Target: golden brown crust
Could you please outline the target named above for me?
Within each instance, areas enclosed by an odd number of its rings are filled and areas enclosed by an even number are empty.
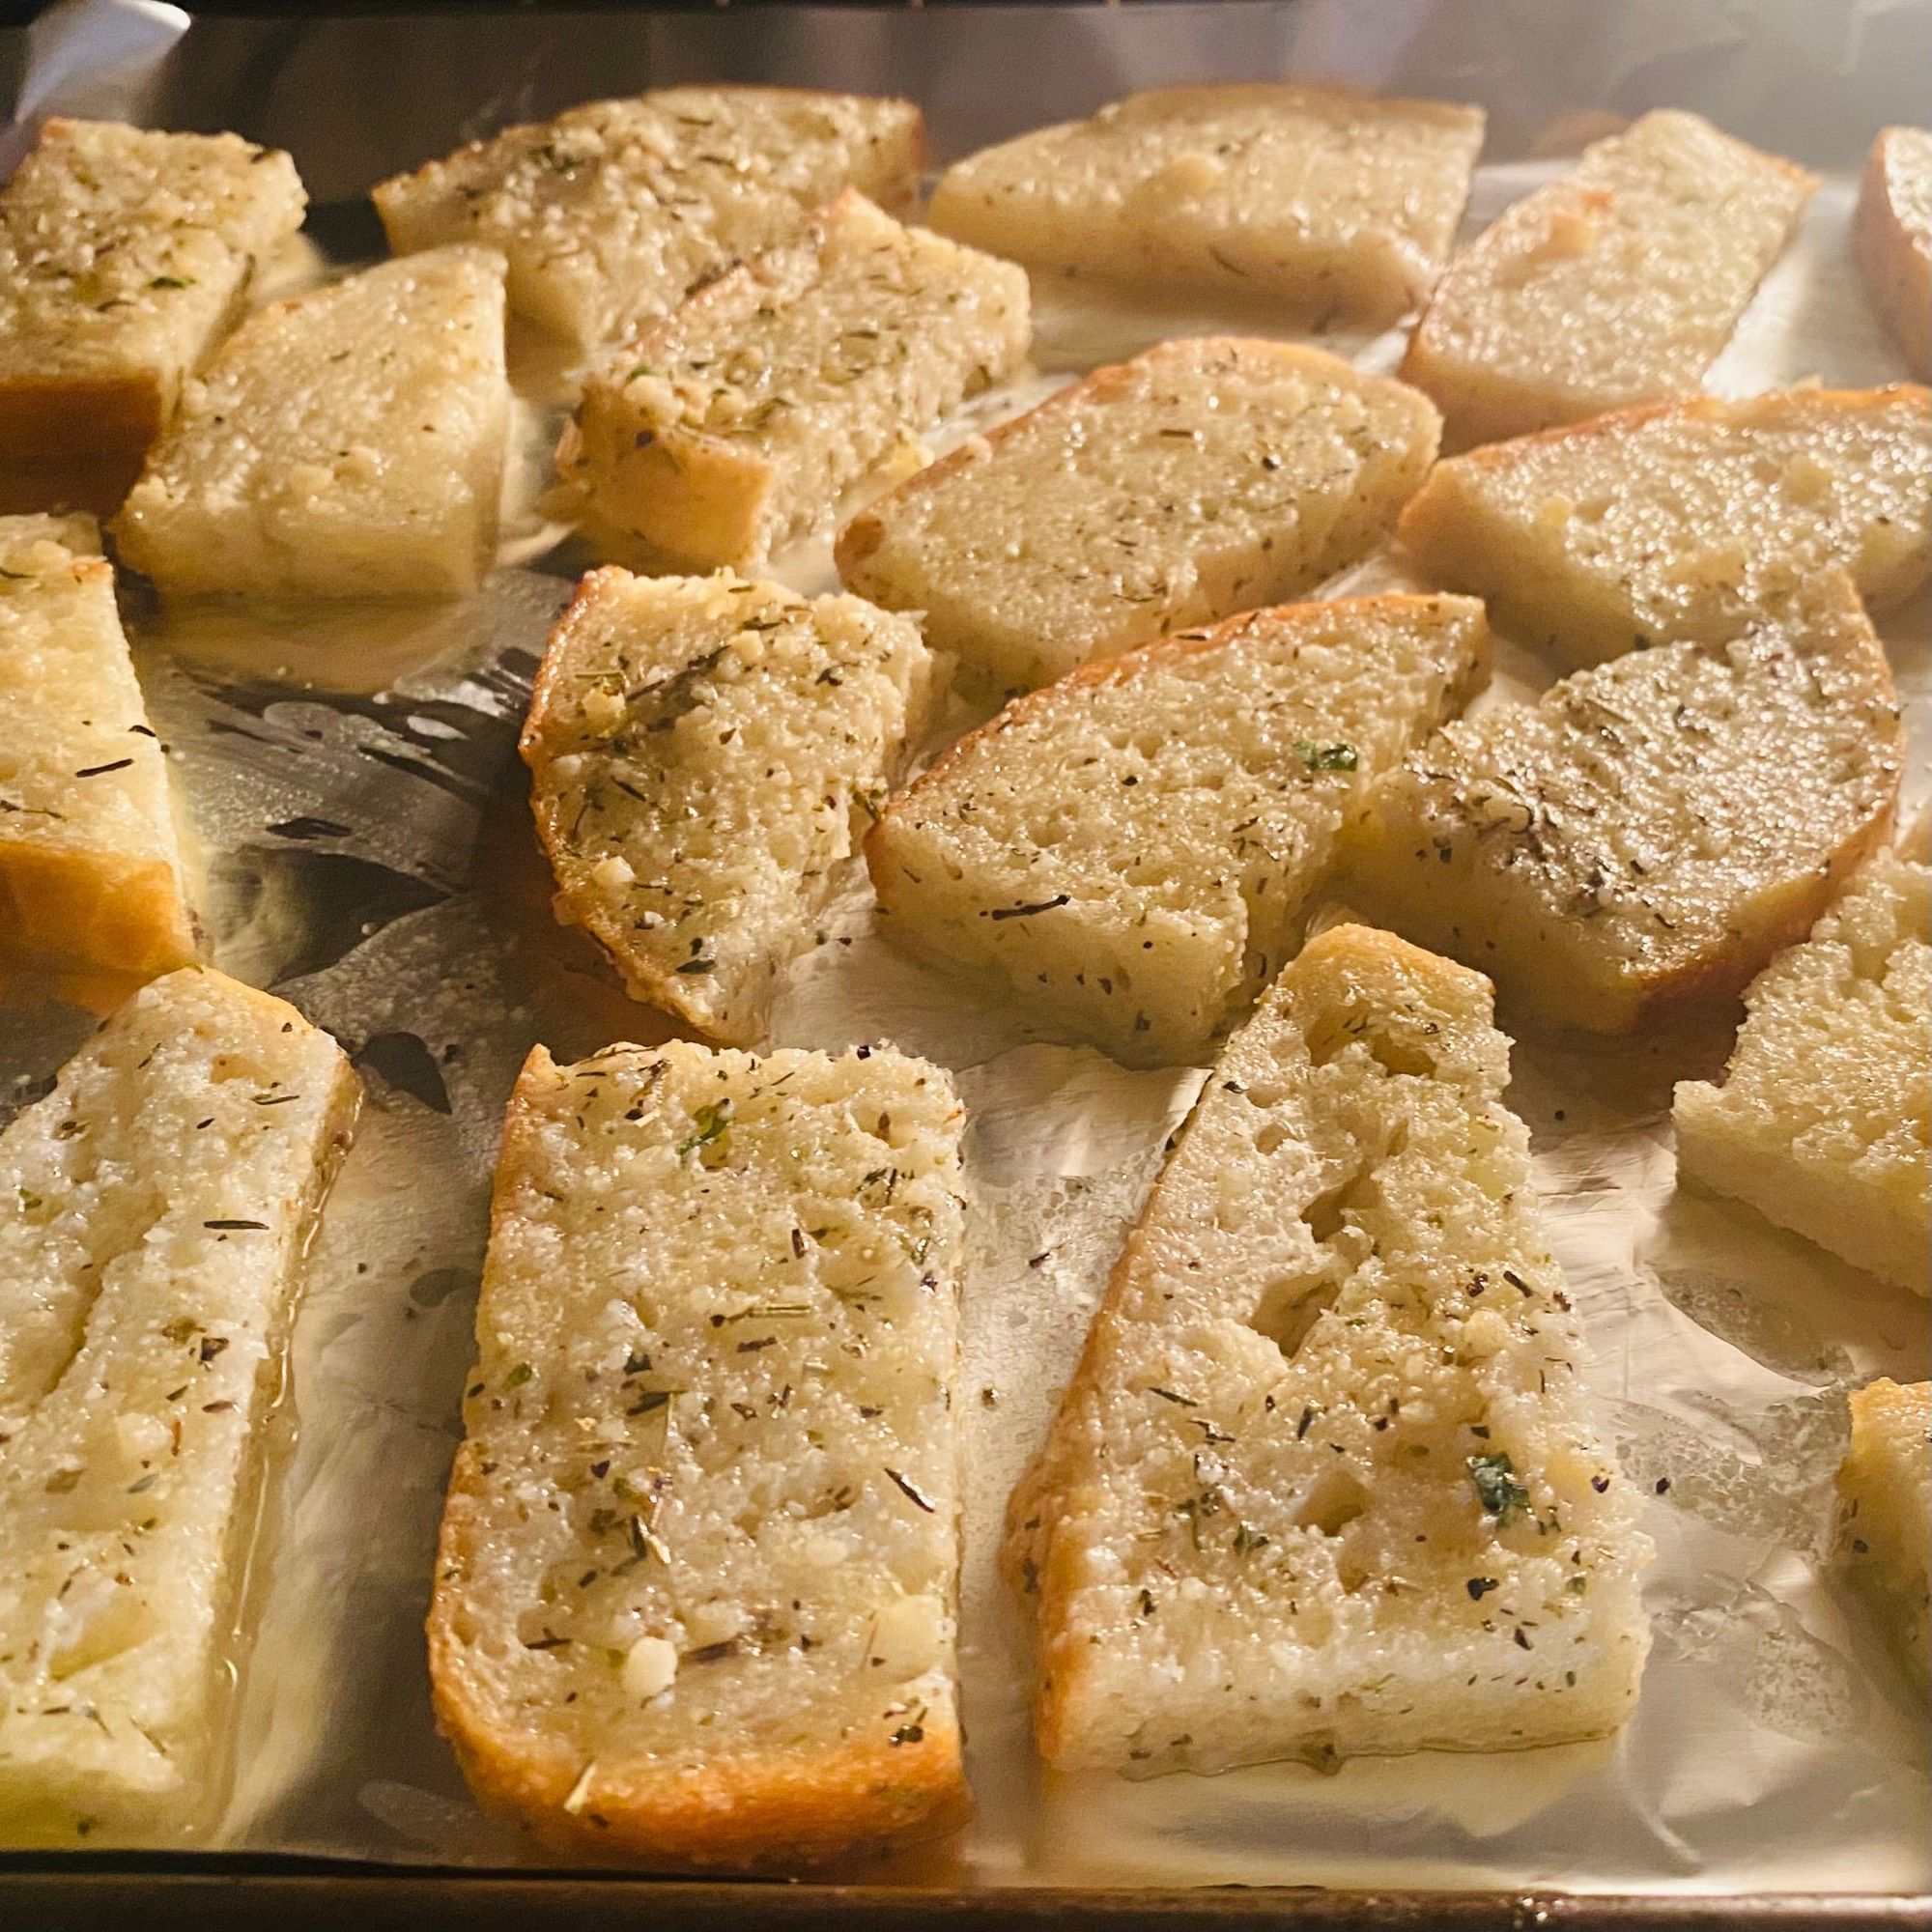
[[[468,1678],[454,1638],[432,1618],[431,1666],[440,1729],[451,1743],[472,1793],[486,1809],[528,1832],[549,1849],[577,1857],[670,1868],[719,1868],[774,1874],[856,1859],[891,1840],[941,1835],[961,1826],[970,1810],[957,1728],[927,1718],[923,1741],[913,1747],[856,1746],[809,1763],[774,1757],[666,1770],[652,1766],[601,1768],[582,1792],[582,1767],[554,1753],[540,1756],[521,1750],[513,1727],[497,1721]],[[455,1548],[447,1514],[440,1562]]]
[[[66,969],[97,969],[143,980],[196,962],[197,935],[175,864],[153,850],[138,855],[89,845],[83,829],[67,841],[0,837],[0,955]],[[65,533],[59,540],[74,547],[66,569],[71,582],[113,596],[114,569],[98,552],[98,534],[89,520],[81,519],[86,534]]]
[[[856,1857],[889,1839],[944,1833],[963,1824],[970,1805],[957,1723],[928,1716],[921,1739],[909,1743],[857,1742],[816,1757],[775,1754],[709,1763],[599,1765],[586,1781],[586,1766],[554,1745],[544,1747],[512,1713],[495,1708],[485,1673],[473,1666],[462,1634],[461,1580],[467,1573],[479,1495],[488,1482],[473,1443],[466,1441],[454,1462],[439,1536],[435,1585],[426,1630],[435,1716],[479,1803],[557,1852],[590,1859],[666,1866],[786,1871]],[[556,1067],[548,1050],[540,1044],[529,1053],[509,1102],[490,1207],[493,1236],[522,1180],[538,1112],[534,1094],[552,1083]]]
[[[0,841],[0,953],[70,967],[101,967],[146,979],[195,962],[195,935],[181,901],[179,882],[165,862],[128,859],[110,854]]]
[[[1898,137],[1918,130],[1887,128],[1874,139],[1862,174],[1852,232],[1853,247],[1871,297],[1916,374],[1923,381],[1932,381],[1932,259],[1901,218],[1890,192],[1889,151]]]
[[[27,463],[13,463],[0,454],[0,516],[87,511],[104,520],[117,510],[141,471],[145,451],[128,451],[103,458],[87,455],[49,457]]]

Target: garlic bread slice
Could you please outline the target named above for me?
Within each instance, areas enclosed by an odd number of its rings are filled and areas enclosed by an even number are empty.
[[[1487,677],[1489,638],[1480,604],[1464,598],[1394,595],[1274,608],[1093,664],[1013,703],[889,801],[865,846],[887,935],[944,964],[998,974],[1022,1006],[1131,1065],[1185,1061],[1208,1055],[1213,1034],[1264,985],[1297,943],[1305,904],[1368,787]]]
[[[659,1007],[720,1041],[756,1043],[779,974],[811,941],[812,923],[937,701],[935,668],[915,623],[845,595],[808,600],[775,583],[747,582],[725,571],[710,578],[640,578],[611,565],[588,574],[550,639],[520,744],[533,776],[532,811],[557,881],[556,917],[587,930],[611,957],[633,997]]]
[[[1141,1774],[1411,1750],[1506,1748],[1605,1734],[1630,1714],[1649,1641],[1636,1578],[1650,1552],[1634,1495],[1596,1433],[1577,1372],[1577,1325],[1536,1220],[1525,1128],[1500,1104],[1509,1060],[1482,977],[1359,925],[1324,931],[1285,970],[1222,1054],[1118,1263],[1069,1392],[1009,1514],[1008,1572],[1030,1597],[1038,1641],[1037,1739],[1050,1766]]]
[[[206,969],[186,968],[143,987],[63,1069],[55,1088],[0,1132],[0,1831],[11,1842],[151,1837],[208,1824],[220,1800],[229,1740],[235,1623],[303,1250],[355,1117],[358,1086],[339,1046],[288,1005]]]
[[[1393,928],[1492,975],[1506,1003],[1550,1022],[1608,1033],[1630,1032],[1673,1006],[1735,998],[1778,950],[1804,935],[1889,826],[1904,755],[1898,708],[1885,653],[1848,579],[1833,573],[1795,588],[1733,641],[1711,647],[1683,642],[1634,653],[1562,679],[1534,703],[1506,705],[1445,726],[1377,787],[1349,838],[1343,890]]]
[[[570,1066],[536,1049],[513,1094],[499,1161],[465,1426],[443,1520],[428,1635],[437,1714],[479,1800],[558,1850],[604,1860],[790,1870],[957,1823],[965,1803],[954,1662],[960,1508],[954,1392],[962,1227],[958,1146],[963,1115],[944,1070],[887,1049],[751,1056],[677,1042],[656,1052],[620,1044]]]

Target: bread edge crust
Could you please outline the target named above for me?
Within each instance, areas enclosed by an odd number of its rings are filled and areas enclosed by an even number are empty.
[[[1932,263],[1906,228],[1891,198],[1889,150],[1895,136],[1917,130],[1888,127],[1875,137],[1861,174],[1852,223],[1852,246],[1872,302],[1919,383],[1932,382]]]

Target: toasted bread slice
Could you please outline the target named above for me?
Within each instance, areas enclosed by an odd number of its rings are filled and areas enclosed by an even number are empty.
[[[633,337],[589,381],[557,452],[558,470],[582,490],[598,523],[667,557],[700,566],[760,567],[775,548],[827,521],[841,492],[893,458],[917,453],[917,439],[967,395],[1007,378],[1025,358],[1031,331],[1025,271],[921,229],[906,229],[850,188],[811,221],[803,236],[711,282],[668,318]]]
[[[185,969],[142,988],[63,1069],[56,1088],[0,1133],[0,1829],[11,1841],[172,1833],[207,1820],[220,1799],[237,1601],[264,1462],[263,1424],[275,1398],[303,1246],[354,1119],[357,1085],[339,1047],[286,1004],[203,969]]]
[[[911,210],[925,154],[922,115],[910,101],[784,88],[680,87],[577,106],[546,123],[516,126],[377,186],[372,195],[393,249],[400,253],[460,242],[485,243],[507,256],[509,299],[515,310],[583,353],[613,340],[641,321],[668,314],[694,288],[740,261],[796,236],[810,213],[850,185],[894,213]]]
[[[1838,573],[1810,581],[1727,646],[1667,645],[1570,675],[1536,701],[1449,724],[1372,794],[1364,818],[1350,830],[1348,892],[1400,931],[1491,973],[1507,1000],[1558,1023],[1617,1034],[1674,1005],[1736,997],[1777,950],[1803,936],[1889,828],[1903,757],[1898,711],[1885,654],[1848,580]]]
[[[928,218],[940,231],[1038,267],[1089,273],[1117,283],[1173,285],[1268,298],[1312,319],[1340,318],[1374,327],[1391,323],[1425,297],[1453,242],[1484,134],[1480,109],[1433,101],[1377,98],[1344,88],[1249,82],[1168,87],[1136,94],[1083,121],[1043,128],[968,156],[948,169],[935,189]]]
[[[91,518],[0,517],[0,952],[67,967],[100,968],[148,977],[190,962],[197,947],[162,747],[148,722],[116,606],[113,579]]]
[[[1756,1207],[1768,1218],[1901,1287],[1932,1293],[1932,880],[1922,821],[1911,850],[1875,852],[1806,938],[1772,962],[1744,995],[1747,1013],[1721,1086],[1690,1081],[1678,1086],[1673,1109],[1681,1173]]]
[[[1440,462],[1404,513],[1399,535],[1438,582],[1486,597],[1497,625],[1584,665],[1637,647],[1688,639],[1715,642],[1737,634],[1781,581],[1843,567],[1875,610],[1903,601],[1923,585],[1932,557],[1932,397],[1920,387],[1900,385],[1860,392],[1805,387],[1732,402],[1711,399],[1636,411]]]
[[[112,526],[124,560],[152,578],[166,595],[232,592],[262,596],[453,596],[474,588],[493,559],[510,412],[503,345],[502,259],[483,249],[457,247],[388,262],[259,311],[225,344],[158,443]]]
[[[479,1799],[564,1851],[657,1863],[792,1868],[958,1819],[964,1801],[954,1653],[960,1543],[954,1381],[963,1220],[958,1173],[962,1113],[945,1071],[889,1049],[750,1056],[676,1042],[657,1052],[620,1044],[569,1067],[535,1050],[512,1097],[497,1172],[466,1424],[443,1520],[428,1640],[438,1715]]]
[[[1848,1574],[1890,1625],[1900,1659],[1921,1689],[1932,1688],[1932,1593],[1927,1590],[1932,1540],[1932,1383],[1902,1385],[1882,1378],[1851,1395],[1852,1446],[1836,1479],[1841,1497],[1838,1550]]]
[[[54,118],[0,193],[0,464],[24,464],[48,459],[136,460],[174,407],[183,384],[239,315],[257,267],[301,226],[306,198],[291,157],[229,135],[151,132],[117,124]]]
[[[1208,1770],[1277,1758],[1521,1747],[1609,1732],[1633,1706],[1649,1638],[1635,1579],[1649,1553],[1634,1494],[1592,1428],[1575,1367],[1580,1338],[1537,1222],[1524,1126],[1501,1106],[1509,1043],[1492,1025],[1487,981],[1383,933],[1341,925],[1311,941],[1228,1044],[1116,1267],[1069,1392],[1009,1514],[1008,1569],[1035,1596],[1041,1674],[1036,1722],[1042,1754],[1059,1769]]]
[[[1448,265],[1411,338],[1401,374],[1433,396],[1444,413],[1446,445],[1458,449],[1694,391],[1729,339],[1759,282],[1783,250],[1818,184],[1806,171],[1734,140],[1694,114],[1660,109],[1587,150],[1574,173],[1523,198]]]
[[[1245,615],[1086,668],[1010,705],[890,802],[865,845],[887,933],[944,962],[1002,974],[1021,1002],[1131,1065],[1185,1061],[1204,1055],[1215,1031],[1264,985],[1293,947],[1306,895],[1326,868],[1339,831],[1369,786],[1487,677],[1489,638],[1480,604],[1456,597],[1386,596],[1285,607]]]
[[[610,953],[631,992],[723,1041],[755,1044],[779,972],[810,943],[812,919],[926,722],[939,691],[933,663],[914,623],[842,595],[808,600],[780,586],[733,578],[640,579],[611,565],[588,574],[551,637],[520,744],[534,778],[531,809],[558,884],[557,919],[586,928]]]
[[[1433,407],[1416,392],[1315,350],[1262,340],[1211,336],[1165,343],[1126,363],[1100,369],[915,475],[848,524],[838,538],[837,562],[846,585],[889,609],[922,611],[929,643],[952,650],[1009,688],[1031,687],[1177,630],[1293,597],[1364,555],[1385,533],[1432,461],[1438,426]]]
[[[1861,185],[1853,230],[1854,247],[1873,299],[1920,381],[1932,381],[1932,132],[1911,127],[1885,129],[1874,139]]]

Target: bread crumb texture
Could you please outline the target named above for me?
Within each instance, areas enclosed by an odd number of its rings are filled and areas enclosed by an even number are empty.
[[[300,227],[306,197],[291,157],[232,135],[151,132],[117,124],[54,118],[0,193],[0,458],[14,464],[52,456],[138,455],[174,406],[182,384],[238,315],[256,269]]]
[[[1171,87],[1135,94],[1084,121],[1040,129],[969,156],[947,170],[934,192],[929,219],[941,231],[1039,267],[1084,272],[1115,282],[1176,285],[1284,302],[1314,320],[1342,319],[1368,327],[1385,327],[1423,298],[1451,247],[1484,133],[1481,110],[1440,102],[1372,97],[1342,88],[1241,83]]]
[[[1733,642],[1710,648],[1685,642],[1631,654],[1563,679],[1533,704],[1513,704],[1446,725],[1378,787],[1350,834],[1345,888],[1406,934],[1492,974],[1509,1001],[1548,1022],[1626,1033],[1672,1004],[1735,997],[1778,949],[1802,937],[1889,826],[1903,758],[1899,714],[1886,657],[1850,582],[1835,572],[1792,590]]]
[[[195,929],[184,888],[182,861],[161,744],[148,722],[117,610],[111,567],[100,554],[98,531],[87,516],[0,517],[0,952],[65,965],[148,976],[185,964],[195,956]]]
[[[1900,1660],[1921,1689],[1932,1688],[1932,1603],[1928,1603],[1928,1543],[1932,1541],[1932,1383],[1903,1385],[1883,1378],[1851,1395],[1852,1446],[1836,1481],[1840,1495],[1837,1548],[1843,1567],[1889,1627]]]
[[[722,1040],[754,1044],[782,967],[811,943],[813,921],[937,700],[934,666],[914,623],[844,595],[809,600],[777,585],[733,577],[641,579],[613,566],[590,573],[551,638],[520,745],[533,775],[532,811],[558,883],[557,917],[586,928],[608,951],[633,994]]]
[[[578,106],[546,123],[517,126],[378,185],[372,193],[392,247],[399,253],[458,242],[484,242],[508,258],[510,303],[521,314],[586,353],[641,321],[667,314],[697,284],[798,233],[811,213],[850,185],[892,212],[908,212],[916,200],[924,149],[922,113],[910,101],[793,89],[680,87]]]
[[[1932,382],[1932,132],[1911,127],[1882,129],[1869,153],[1854,218],[1853,245],[1874,304],[1886,320],[1916,376]]]
[[[354,1115],[357,1085],[338,1046],[287,1005],[206,970],[189,968],[151,982],[64,1067],[56,1087],[0,1133],[0,1819],[11,1841],[71,1843],[98,1829],[145,1836],[206,1822],[218,1802],[230,1718],[228,1650],[264,1453],[263,1421],[277,1390],[300,1254]]]
[[[1688,1177],[1749,1203],[1772,1220],[1904,1288],[1932,1293],[1932,899],[1921,826],[1918,850],[1876,852],[1806,938],[1775,959],[1745,993],[1747,1015],[1721,1086],[1688,1081],[1677,1088],[1674,1107],[1680,1168]]]
[[[1480,603],[1458,597],[1387,596],[1268,609],[1094,665],[1010,705],[890,803],[865,848],[889,933],[942,962],[998,973],[1032,1010],[1132,1065],[1191,1060],[1208,1052],[1212,1034],[1265,984],[1297,943],[1305,898],[1326,870],[1340,829],[1372,784],[1487,676],[1489,639]]]
[[[1025,271],[919,228],[905,228],[849,188],[801,237],[707,285],[666,321],[631,339],[591,379],[558,450],[558,470],[582,490],[598,521],[689,565],[760,566],[776,546],[809,533],[829,518],[842,491],[914,447],[919,437],[966,397],[1008,378],[1024,360],[1031,335]]]
[[[914,476],[845,526],[836,551],[844,583],[889,609],[920,611],[933,647],[949,649],[1009,688],[1038,686],[1094,657],[1112,656],[1171,632],[1296,596],[1363,556],[1384,537],[1434,458],[1439,422],[1420,393],[1316,350],[1247,338],[1205,337],[1165,343],[1127,363],[1101,368]]]
[[[1632,1708],[1649,1639],[1636,1578],[1650,1554],[1632,1490],[1594,1433],[1577,1375],[1577,1328],[1561,1277],[1538,1229],[1524,1127],[1499,1104],[1509,1062],[1481,977],[1369,928],[1343,925],[1318,936],[1282,974],[1222,1056],[1122,1256],[1047,1445],[1010,1505],[1007,1564],[1037,1616],[1039,1746],[1054,1767],[1148,1773],[1433,1748],[1491,1750],[1600,1735]]]
[[[267,596],[452,596],[474,588],[494,555],[509,412],[503,344],[502,258],[481,248],[452,247],[384,263],[257,311],[224,345],[202,377],[185,385],[180,413],[158,441],[113,526],[122,557],[170,595],[231,592]]]
[[[1402,373],[1438,402],[1453,449],[1589,417],[1609,410],[1693,393],[1726,343],[1763,276],[1781,254],[1818,184],[1806,171],[1729,137],[1695,114],[1661,109],[1588,149],[1574,173],[1524,197],[1449,264],[1410,341]]]
[[[1732,402],[1712,399],[1632,412],[1440,462],[1404,513],[1399,535],[1429,572],[1446,585],[1485,597],[1498,625],[1577,664],[1596,663],[1636,647],[1691,639],[1712,643],[1734,636],[1789,581],[1841,567],[1874,610],[1903,602],[1922,586],[1932,563],[1932,395],[1903,384],[1860,392],[1803,387]]]
[[[953,1408],[962,1219],[958,1146],[963,1115],[944,1070],[886,1049],[750,1056],[676,1042],[657,1052],[620,1045],[567,1067],[535,1051],[513,1097],[499,1167],[466,1424],[443,1523],[429,1637],[438,1712],[480,1800],[568,1852],[672,1864],[800,1865],[957,1818],[964,1800],[954,1664],[959,1497]]]

